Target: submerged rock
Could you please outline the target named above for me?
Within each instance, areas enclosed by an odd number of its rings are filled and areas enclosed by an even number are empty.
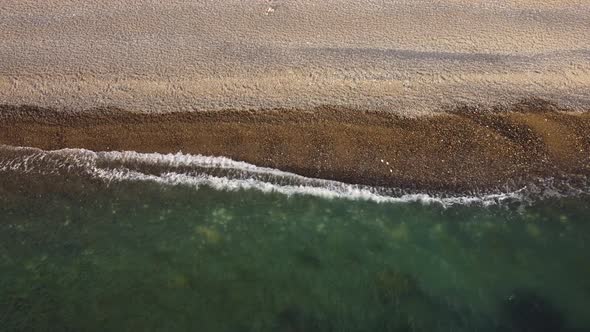
[[[319,269],[323,267],[323,264],[320,258],[318,253],[312,248],[308,247],[304,247],[303,249],[298,250],[294,253],[296,258],[299,263],[308,268],[315,269]]]
[[[276,321],[274,331],[281,332],[298,332],[329,331],[333,330],[332,326],[327,322],[318,318],[314,315],[306,312],[301,308],[297,307],[288,307],[279,313]]]
[[[502,304],[502,308],[508,320],[508,331],[527,332],[554,332],[565,331],[565,323],[563,315],[546,299],[531,291],[527,290],[516,290],[505,299]]]
[[[378,317],[375,325],[370,331],[393,331],[397,332],[406,331],[485,331],[482,321],[483,316],[479,313],[472,310],[463,304],[452,299],[440,298],[433,297],[421,288],[418,281],[414,276],[394,270],[388,270],[377,274],[376,283],[379,299],[385,311]]]
[[[401,298],[413,296],[421,296],[422,294],[417,281],[413,276],[394,270],[386,270],[378,273],[376,277],[376,287],[380,301],[385,304],[399,301]]]
[[[202,237],[206,243],[213,244],[218,244],[222,239],[222,237],[220,233],[214,229],[210,227],[202,226],[197,226],[194,231],[198,235]]]

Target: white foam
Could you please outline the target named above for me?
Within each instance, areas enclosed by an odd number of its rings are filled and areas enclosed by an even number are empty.
[[[470,196],[437,198],[426,194],[407,194],[396,197],[387,196],[374,193],[369,190],[356,188],[350,185],[342,184],[338,186],[321,187],[300,185],[296,186],[288,185],[278,185],[253,179],[234,179],[204,175],[190,175],[174,173],[165,173],[158,176],[132,171],[108,170],[98,170],[94,173],[100,178],[110,181],[149,181],[165,185],[182,185],[196,188],[207,186],[217,190],[235,191],[240,190],[255,190],[267,193],[280,193],[288,196],[295,195],[309,195],[329,199],[344,199],[374,201],[380,203],[400,203],[405,202],[438,203],[445,205],[481,203],[485,205],[498,203],[507,199],[519,199],[518,193],[488,195],[480,197]]]
[[[27,148],[1,147],[1,149],[24,152],[14,159],[0,160],[0,170],[16,170],[25,172],[54,173],[81,171],[86,175],[109,182],[134,181],[147,181],[168,186],[187,186],[197,188],[205,186],[218,190],[234,191],[241,190],[254,190],[266,193],[277,193],[287,195],[309,195],[329,199],[340,199],[361,200],[385,203],[420,202],[426,204],[438,203],[447,206],[458,204],[481,204],[486,205],[497,204],[507,200],[518,200],[522,198],[521,190],[506,193],[477,196],[461,196],[441,197],[419,193],[392,195],[381,193],[378,188],[348,184],[336,181],[310,178],[292,173],[233,160],[228,158],[178,153],[174,154],[142,153],[129,151],[117,152],[97,152],[81,149],[68,149],[49,151]],[[141,172],[141,165],[157,166],[159,172]],[[232,171],[226,176],[212,175],[207,170],[224,171]],[[183,168],[181,173],[177,168]]]

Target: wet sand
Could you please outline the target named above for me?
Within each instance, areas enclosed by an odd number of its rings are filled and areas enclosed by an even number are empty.
[[[0,144],[35,147],[48,150],[67,148],[84,148],[96,151],[129,150],[144,152],[172,153],[177,152],[221,156],[308,176],[353,183],[428,191],[485,192],[517,187],[535,179],[590,174],[590,112],[570,112],[545,101],[533,100],[513,105],[509,108],[484,109],[457,107],[439,112],[437,116],[401,117],[389,112],[353,110],[327,106],[304,110],[298,109],[240,110],[184,112],[157,114],[129,112],[119,109],[95,109],[75,112],[26,106],[0,106]]]

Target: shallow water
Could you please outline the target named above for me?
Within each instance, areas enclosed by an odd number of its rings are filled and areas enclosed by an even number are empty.
[[[3,330],[30,330],[249,331],[584,331],[590,328],[590,250],[590,198],[585,195],[537,200],[527,203],[510,201],[490,206],[396,201],[352,200],[336,195],[286,195],[281,191],[239,186],[230,191],[205,183],[199,187],[134,178],[128,181],[112,181],[80,175],[73,166],[61,172],[39,172],[44,162],[47,170],[52,162],[46,157],[33,167],[8,167],[5,157],[0,192],[0,316]]]

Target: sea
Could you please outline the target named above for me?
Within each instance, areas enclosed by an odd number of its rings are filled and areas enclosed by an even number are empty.
[[[352,331],[590,331],[590,197],[587,182],[548,179],[506,191],[458,194],[369,187],[311,178],[220,157],[175,153],[99,152],[77,149],[52,151],[0,146],[0,331],[10,331]]]

